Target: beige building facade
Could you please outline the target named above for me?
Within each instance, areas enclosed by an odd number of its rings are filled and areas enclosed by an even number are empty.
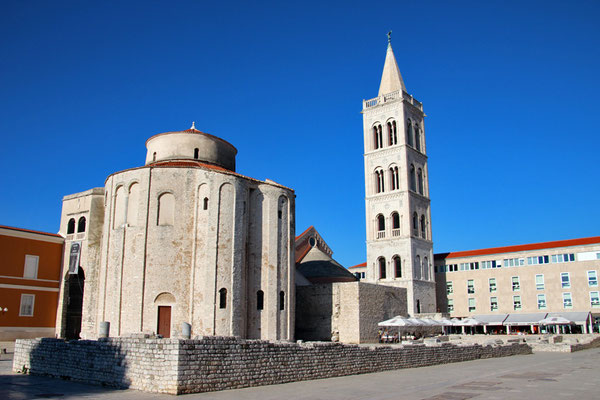
[[[585,238],[447,253],[435,255],[435,267],[437,298],[440,311],[449,313],[453,317],[464,317],[479,314],[556,313],[567,312],[585,312],[600,313],[600,289],[597,276],[600,272],[600,237]]]
[[[107,178],[105,187],[64,197],[60,233],[66,237],[65,255],[74,254],[73,243],[80,245],[79,265],[74,268],[70,256],[66,256],[63,264],[64,288],[69,287],[68,281],[77,275],[84,282],[80,334],[84,338],[98,338],[100,322],[110,322],[110,336],[121,336],[138,333],[156,333],[169,337],[182,335],[183,323],[191,325],[191,335],[225,335],[276,340],[292,340],[294,336],[294,213],[295,195],[292,190],[269,180],[260,181],[235,173],[236,147],[219,138],[192,128],[184,131],[169,132],[153,136],[146,142],[147,152],[145,166],[114,173]],[[61,290],[56,332],[63,337],[75,335],[67,312],[68,290]],[[84,235],[68,232],[69,221],[85,216],[89,226]]]
[[[363,110],[366,228],[367,257],[363,281],[385,285],[406,288],[408,314],[431,313],[436,311],[435,283],[433,269],[433,249],[426,149],[425,140],[423,105],[407,92],[391,46],[388,45],[378,97],[363,101]]]

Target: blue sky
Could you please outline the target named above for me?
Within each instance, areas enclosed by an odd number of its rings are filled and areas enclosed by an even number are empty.
[[[110,173],[145,163],[145,139],[157,133],[188,128],[194,120],[198,129],[222,137],[238,147],[237,169],[239,173],[260,179],[269,178],[296,190],[296,234],[314,224],[334,251],[334,258],[347,267],[365,260],[362,99],[376,97],[387,45],[386,32],[393,29],[392,43],[408,91],[425,104],[434,251],[439,252],[599,235],[599,163],[600,89],[600,2],[596,1],[443,1],[238,2],[164,1],[85,2],[7,1],[0,3],[0,170],[0,224],[53,232],[58,231],[62,196],[102,185]]]

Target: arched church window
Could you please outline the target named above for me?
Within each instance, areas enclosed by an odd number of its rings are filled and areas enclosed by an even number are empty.
[[[280,291],[279,294],[279,310],[284,310],[285,308],[285,295],[284,291]]]
[[[165,226],[174,225],[175,203],[175,199],[173,193],[164,193],[159,196],[158,201],[158,212],[157,225]]]
[[[421,215],[421,219],[420,223],[421,227],[421,236],[422,238],[426,238],[426,223],[425,216],[423,215]]]
[[[82,216],[80,219],[79,217],[77,231],[79,233],[85,232],[86,226],[86,218]]]
[[[157,157],[157,153],[155,151],[153,154],[153,162],[155,162]]]
[[[375,171],[375,173],[376,193],[380,193],[384,192],[385,188],[384,187],[384,171],[380,169],[379,169]]]
[[[383,215],[379,214],[377,217],[378,232],[385,231],[385,219]]]
[[[407,124],[406,136],[406,140],[408,145],[412,147],[413,145],[413,131],[412,122],[409,118]]]
[[[264,293],[262,290],[258,290],[260,291],[257,291],[257,310],[263,310],[264,306]]]
[[[208,210],[209,201],[208,197],[205,197],[203,200],[203,210]]]
[[[414,236],[418,236],[418,215],[415,211],[413,214],[413,234]]]
[[[374,149],[378,149],[383,147],[383,145],[382,126],[379,124],[373,126],[374,142]]]
[[[415,278],[417,279],[421,279],[421,260],[419,255],[416,256],[415,269],[414,267],[415,274]]]
[[[219,308],[221,309],[225,309],[227,305],[227,289],[225,288],[221,288],[219,291]]]
[[[418,190],[419,194],[424,194],[423,178],[423,174],[421,169],[419,168],[417,173],[418,183]]]
[[[392,229],[399,229],[400,227],[400,220],[399,215],[397,212],[393,212],[391,216],[392,218]]]
[[[415,174],[416,174],[414,165],[411,164],[409,177],[410,183],[410,188],[411,190],[416,192],[416,181]]]
[[[76,222],[74,218],[72,218],[68,221],[67,228],[67,234],[71,234],[75,233],[75,228]]]
[[[399,256],[397,255],[396,255],[392,258],[394,266],[395,278],[399,278],[402,277],[401,264],[401,260]]]
[[[421,151],[421,141],[420,128],[419,128],[418,124],[415,123],[414,129],[415,131],[415,146],[418,151]]]
[[[379,279],[385,279],[386,277],[386,261],[384,257],[380,257],[378,260],[379,268]]]
[[[424,257],[423,262],[423,275],[422,275],[425,280],[429,280],[429,271],[428,258],[426,257]]]
[[[396,122],[394,119],[392,122],[393,144],[397,144],[397,129]]]
[[[198,159],[199,157],[199,148],[195,148],[194,151],[194,159]]]

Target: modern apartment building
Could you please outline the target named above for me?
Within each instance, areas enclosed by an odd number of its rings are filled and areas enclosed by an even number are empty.
[[[600,287],[598,283],[598,274],[600,270],[600,237],[585,238],[539,243],[437,254],[434,258],[434,268],[436,279],[436,292],[439,311],[449,313],[453,317],[463,317],[479,314],[497,314],[569,312],[576,311],[600,313]]]

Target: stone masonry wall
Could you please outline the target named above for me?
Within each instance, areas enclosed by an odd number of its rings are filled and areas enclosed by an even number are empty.
[[[325,378],[382,371],[531,353],[531,348],[523,343],[495,346],[441,344],[432,346],[422,345],[363,347],[359,346],[325,342],[295,343],[240,339],[235,337],[206,336],[195,340],[114,338],[98,341],[77,341],[67,342],[57,339],[16,340],[13,371],[25,370],[30,373],[111,386],[125,387],[152,392],[176,394],[203,392]]]

